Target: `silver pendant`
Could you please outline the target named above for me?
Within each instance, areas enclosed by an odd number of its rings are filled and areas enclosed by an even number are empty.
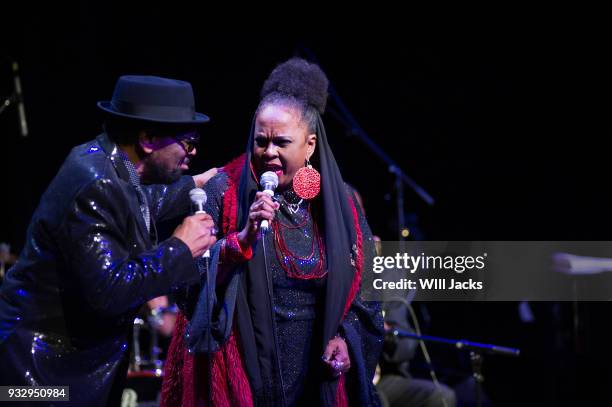
[[[303,201],[303,199],[299,199],[301,200],[297,203],[291,204],[287,203],[288,210],[293,214],[295,215],[298,211],[300,207],[300,205]]]

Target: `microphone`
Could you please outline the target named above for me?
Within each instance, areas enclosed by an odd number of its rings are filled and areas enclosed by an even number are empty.
[[[196,209],[195,214],[204,213],[203,207],[207,201],[207,196],[204,190],[200,188],[193,188],[189,193],[190,199]]]
[[[195,214],[200,214],[207,213],[203,209],[204,204],[205,205],[207,200],[207,196],[204,190],[200,188],[194,188],[189,191],[189,196],[192,203],[196,209]],[[206,251],[202,256],[206,258],[210,257],[210,250],[206,250]]]
[[[260,179],[260,185],[263,189],[263,192],[267,194],[271,197],[275,196],[274,195],[274,191],[278,186],[279,181],[276,173],[271,171],[266,171],[268,172],[263,173]],[[260,226],[263,232],[267,232],[269,228],[269,224],[268,220],[264,219]]]
[[[12,65],[13,76],[14,86],[14,91],[15,99],[19,116],[20,132],[22,137],[28,137],[28,129],[25,112],[25,107],[24,107],[22,90],[20,78],[18,70],[18,66],[17,62],[13,62]]]

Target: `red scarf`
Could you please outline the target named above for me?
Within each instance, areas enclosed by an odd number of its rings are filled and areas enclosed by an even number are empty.
[[[207,354],[189,354],[183,340],[187,320],[182,312],[179,312],[175,328],[165,364],[160,407],[197,407],[205,405],[207,398]],[[240,351],[238,332],[234,326],[228,341],[217,351],[212,354],[212,402],[215,407],[253,407],[253,400],[250,386]],[[237,230],[238,194],[241,173],[245,162],[245,154],[226,164],[222,169],[228,176],[228,186],[223,198],[222,228],[224,235]],[[357,239],[357,249],[356,270],[345,306],[344,315],[348,312],[351,304],[358,292],[361,279],[362,263],[362,236],[356,208],[353,200],[349,198],[352,209]],[[340,377],[336,398],[336,407],[348,407],[345,382],[345,375]]]

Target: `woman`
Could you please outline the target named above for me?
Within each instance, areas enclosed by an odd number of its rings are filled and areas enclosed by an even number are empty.
[[[378,304],[365,302],[358,296],[364,257],[373,255],[374,249],[371,232],[352,192],[345,185],[328,144],[321,117],[326,104],[328,80],[320,68],[301,59],[294,58],[278,66],[264,84],[245,155],[227,165],[205,185],[208,198],[206,210],[220,227],[223,236],[212,251],[210,277],[214,282],[214,298],[206,297],[206,283],[186,294],[180,304],[182,311],[166,365],[162,405],[198,405],[208,398],[206,351],[212,348],[212,400],[214,406],[343,405],[378,405],[378,399],[371,381],[382,344],[382,317]],[[274,200],[258,189],[259,178],[266,171],[276,172],[279,181]],[[260,224],[264,219],[271,223],[269,232],[260,234]],[[212,325],[208,324],[208,307],[212,309]],[[205,334],[210,326],[212,335]]]

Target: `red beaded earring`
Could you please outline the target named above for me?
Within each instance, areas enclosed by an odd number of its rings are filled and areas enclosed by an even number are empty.
[[[320,193],[320,174],[317,170],[313,168],[308,159],[306,161],[306,166],[299,169],[296,172],[293,179],[293,188],[296,194],[301,198],[307,200],[315,198]]]

